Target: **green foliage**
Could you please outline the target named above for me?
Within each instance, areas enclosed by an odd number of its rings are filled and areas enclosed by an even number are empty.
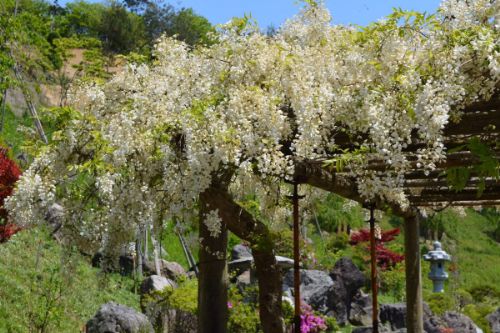
[[[380,287],[380,291],[385,294],[392,297],[392,302],[402,302],[404,299],[406,294],[405,291],[405,269],[404,262],[402,262],[395,265],[395,267],[385,270],[379,271]]]
[[[461,151],[467,149],[478,159],[478,163],[465,167],[457,167],[451,168],[446,171],[447,180],[450,186],[457,191],[462,191],[465,187],[472,174],[476,175],[480,178],[480,182],[478,185],[478,197],[481,196],[485,188],[485,179],[489,177],[500,179],[500,163],[491,149],[487,144],[483,142],[478,137],[474,137],[469,140],[467,144],[450,150],[450,153]]]
[[[464,307],[474,302],[474,301],[471,294],[467,291],[463,289],[459,289],[454,292],[455,302],[456,305],[459,310],[463,311]]]
[[[229,302],[228,306],[229,310],[229,315],[228,328],[229,332],[242,333],[258,333],[263,331],[260,328],[260,321],[257,307],[255,302],[248,302],[247,299],[256,299],[257,292],[258,292],[256,287],[247,288],[242,294],[236,287],[232,287],[229,291]]]
[[[238,303],[233,304],[232,308],[229,309],[229,315],[228,328],[230,332],[239,333],[247,333],[262,332],[259,328],[260,324],[258,312],[255,308],[255,306],[249,303],[238,302]]]
[[[12,113],[10,109],[7,104],[4,122],[4,127],[1,133],[1,137],[2,143],[12,148],[13,155],[16,156],[21,152],[21,146],[23,145],[25,136],[18,131],[21,126],[28,127],[32,125],[32,120],[30,116],[26,113],[21,117],[17,117]]]
[[[322,238],[317,234],[313,234],[309,236],[313,242],[314,255],[317,261],[316,265],[313,266],[313,268],[318,269],[323,269],[328,270],[332,269],[336,261],[341,257],[346,255],[350,256],[351,247],[349,247],[343,250],[338,250],[336,251],[331,248],[332,239],[337,237],[334,235],[326,235]]]
[[[340,331],[341,329],[336,320],[334,317],[326,316],[324,317],[325,323],[327,327],[326,333],[336,333]]]
[[[172,18],[171,25],[165,30],[168,35],[174,36],[190,45],[204,44],[206,45],[211,43],[209,33],[213,32],[214,30],[211,24],[205,17],[198,15],[190,8],[185,8],[176,13]]]
[[[433,293],[425,299],[434,314],[439,315],[443,315],[447,311],[451,311],[455,309],[455,302],[453,298],[450,294],[446,293]]]
[[[491,234],[496,227],[486,218],[480,214],[472,210],[467,210],[467,217],[462,217],[457,215],[451,211],[446,210],[441,213],[441,217],[444,231],[450,240],[443,240],[443,248],[452,254],[452,258],[458,267],[452,268],[458,271],[459,275],[460,287],[464,289],[470,289],[476,286],[487,284],[496,286],[500,285],[500,258],[497,253],[500,253],[500,244],[496,242],[491,238]]]
[[[144,43],[144,26],[141,18],[137,15],[126,10],[126,8],[113,1],[110,6],[103,12],[102,20],[100,23],[100,36],[104,41],[105,49],[110,52],[119,53],[127,53],[134,50],[139,50]]]
[[[8,242],[0,246],[0,286],[0,332],[79,332],[87,320],[92,317],[102,304],[111,301],[126,305],[138,309],[138,296],[132,293],[133,280],[116,274],[100,275],[97,269],[92,268],[89,262],[76,251],[71,249],[64,249],[53,240],[48,237],[48,233],[40,229],[24,230],[17,234]]]
[[[341,150],[339,155],[332,159],[324,161],[324,166],[328,168],[337,172],[343,171],[348,164],[355,162],[362,162],[365,156],[365,154],[369,152],[368,148],[362,147],[353,151],[348,149]]]
[[[486,304],[470,304],[466,306],[463,310],[464,314],[471,318],[473,321],[475,323],[482,329],[484,333],[492,333],[490,325],[486,317],[490,314],[496,310],[496,308],[490,305]]]
[[[65,36],[74,36],[76,35],[84,37],[88,37],[99,38],[100,33],[99,29],[101,25],[106,7],[104,4],[98,3],[92,3],[84,1],[74,1],[67,4],[65,9],[66,13],[61,19],[61,25]]]
[[[315,213],[320,226],[323,231],[333,232],[342,225],[346,226],[348,225],[352,228],[358,228],[362,226],[364,222],[362,209],[359,205],[349,206],[346,200],[337,195],[332,194],[328,194],[326,199],[316,204]]]
[[[198,281],[195,279],[186,279],[179,282],[178,288],[167,288],[161,292],[162,302],[172,309],[178,309],[195,314],[197,311],[198,287]]]
[[[162,247],[166,253],[165,259],[169,261],[174,261],[180,264],[187,269],[189,268],[188,262],[186,258],[181,244],[178,236],[176,232],[176,228],[173,223],[169,222],[166,226],[162,233]],[[191,251],[196,261],[198,254],[198,242],[189,243],[189,233],[184,233],[185,237],[187,235],[187,241]]]
[[[484,285],[479,285],[469,289],[469,291],[473,299],[477,303],[481,303],[500,304],[500,289],[499,289],[493,285],[483,284]]]
[[[345,233],[341,233],[337,234],[334,234],[330,235],[328,242],[328,249],[329,249],[333,252],[337,252],[343,250],[344,250],[348,247],[349,243],[349,236]]]

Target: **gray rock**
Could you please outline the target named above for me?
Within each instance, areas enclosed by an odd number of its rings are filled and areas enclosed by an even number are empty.
[[[352,333],[372,333],[373,331],[372,327],[364,326],[362,327],[357,327],[352,330]]]
[[[177,281],[182,278],[187,277],[187,275],[186,271],[181,265],[176,262],[170,262],[165,260],[161,260],[160,265],[162,274],[168,278]]]
[[[392,330],[384,326],[379,326],[379,332],[382,333],[406,333],[407,331],[405,328],[396,330]],[[373,331],[372,327],[370,326],[364,326],[362,327],[353,328],[352,333],[372,333]]]
[[[184,311],[180,310],[175,310],[171,309],[163,313],[162,319],[162,325],[157,331],[164,333],[197,333],[198,330],[197,319],[196,315],[189,312]]]
[[[452,328],[454,333],[482,333],[482,330],[477,327],[468,316],[454,312],[447,312],[441,317],[432,314],[432,312],[426,303],[423,304],[424,316],[424,331],[427,333],[442,333],[442,328]],[[390,332],[399,332],[406,329],[406,305],[402,303],[396,304],[382,304],[380,308],[379,318],[381,324],[388,328]]]
[[[496,311],[492,313],[487,316],[487,319],[490,325],[492,333],[500,333],[500,306]]]
[[[113,302],[109,302],[101,306],[101,307],[92,319],[87,322],[86,329],[86,333],[153,333],[153,328],[147,317],[143,314],[138,312],[133,309]]]
[[[329,288],[328,295],[327,306],[329,310],[328,314],[334,316],[339,324],[342,325],[346,324],[348,321],[351,308],[351,304],[354,297],[362,286],[366,283],[366,279],[363,274],[349,258],[341,258],[336,263],[330,275],[333,281],[333,285]]]
[[[252,254],[251,249],[247,246],[241,244],[237,244],[239,245],[234,246],[232,250],[231,255],[232,261],[248,257],[252,257]]]
[[[140,291],[142,295],[150,294],[156,292],[160,292],[167,288],[175,288],[177,287],[174,281],[168,279],[162,276],[152,275],[143,280],[140,287]]]
[[[329,275],[325,272],[317,270],[300,270],[300,278],[301,284],[300,288],[301,294],[301,298],[315,310],[325,314],[329,311],[328,304],[328,292],[333,283],[333,282]],[[285,276],[283,282],[283,289],[286,294],[293,295],[293,289],[294,279],[293,270],[289,270]]]
[[[345,288],[347,293],[351,298],[357,293],[358,289],[364,286],[367,280],[364,275],[352,261],[351,259],[343,257],[336,262],[334,267],[330,275],[333,281],[336,282],[338,281],[342,283]]]
[[[394,330],[406,327],[406,305],[403,303],[398,303],[396,304],[381,304],[380,309],[379,318],[381,323],[387,324],[392,330]]]
[[[64,209],[60,204],[54,203],[49,207],[45,216],[45,219],[51,230],[51,232],[52,236],[56,238],[59,242],[61,237],[60,237],[59,233],[58,233],[62,226],[63,222],[64,214],[65,214]]]
[[[236,285],[241,292],[250,285],[251,285],[252,281],[251,271],[249,270],[246,271],[236,277]]]
[[[370,295],[366,294],[365,295],[362,291],[358,291],[358,292],[354,297],[351,303],[351,307],[349,315],[349,322],[356,326],[369,326],[372,322],[372,299]]]
[[[482,332],[474,323],[470,318],[462,314],[455,312],[446,312],[441,318],[445,324],[445,327],[453,329],[453,333],[477,333]]]

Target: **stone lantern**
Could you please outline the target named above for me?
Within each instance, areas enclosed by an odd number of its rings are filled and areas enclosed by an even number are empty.
[[[424,260],[429,261],[431,270],[428,275],[429,279],[433,281],[433,292],[444,292],[444,282],[448,277],[448,273],[444,269],[444,261],[451,261],[451,256],[442,250],[441,243],[436,240],[433,244],[434,249],[426,254],[424,256]]]

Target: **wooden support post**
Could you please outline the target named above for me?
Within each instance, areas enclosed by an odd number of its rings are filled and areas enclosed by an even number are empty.
[[[407,333],[419,333],[423,332],[423,312],[422,289],[421,269],[420,260],[419,233],[419,215],[417,214],[405,218],[405,256],[406,278],[406,289],[407,329]]]
[[[198,333],[224,333],[228,332],[227,328],[228,316],[228,309],[227,305],[228,297],[228,277],[226,260],[228,235],[227,227],[225,223],[221,223],[221,229],[219,234],[215,238],[205,223],[206,215],[214,209],[203,200],[203,195],[200,195],[199,236],[200,240],[199,257],[198,301]]]
[[[294,183],[292,200],[293,204],[293,227],[294,269],[294,307],[295,305],[294,314],[294,333],[300,333],[301,315],[301,307],[300,284],[300,233],[299,210],[299,199],[301,198],[298,194],[298,183]]]
[[[376,250],[375,223],[374,212],[374,206],[372,205],[370,209],[370,221],[369,219],[370,226],[370,243],[371,265],[371,278],[372,300],[372,323],[373,333],[379,333],[378,324],[378,299],[377,301],[378,293],[378,282],[377,273]]]

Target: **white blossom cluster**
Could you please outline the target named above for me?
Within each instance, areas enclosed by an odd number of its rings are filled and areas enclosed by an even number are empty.
[[[404,151],[413,140],[412,133],[416,131],[423,146],[418,152],[418,167],[429,172],[445,157],[443,129],[465,104],[490,97],[500,80],[498,1],[477,0],[465,1],[445,0],[437,16],[418,22],[400,24],[401,18],[389,18],[363,29],[332,25],[330,14],[322,5],[306,7],[298,16],[287,21],[274,37],[261,35],[257,27],[236,21],[219,28],[214,45],[192,49],[178,41],[165,37],[158,42],[153,65],[132,65],[105,84],[76,87],[71,95],[76,115],[61,132],[60,136],[21,178],[16,193],[6,204],[15,218],[27,223],[38,221],[44,208],[56,199],[67,209],[67,224],[87,236],[107,240],[121,233],[130,236],[135,232],[137,224],[154,225],[171,216],[190,216],[199,194],[209,187],[214,177],[230,170],[233,174],[232,192],[241,194],[258,192],[264,209],[279,206],[279,196],[289,194],[281,184],[294,174],[294,161],[302,159],[331,159],[342,155],[335,137],[341,132],[351,137],[358,149],[360,158],[351,160],[350,171],[357,181],[360,194],[368,199],[378,196],[404,206],[408,203],[402,189],[404,173],[411,167]],[[391,167],[389,172],[370,171],[366,166],[369,160],[379,160]],[[220,229],[220,221],[216,213],[208,216],[207,225],[214,236]],[[94,221],[94,227],[84,226],[84,221]]]

